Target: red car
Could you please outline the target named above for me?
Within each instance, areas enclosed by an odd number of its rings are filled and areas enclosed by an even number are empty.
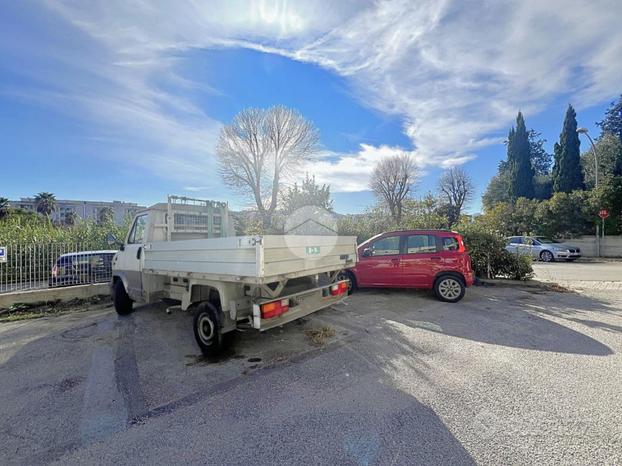
[[[448,302],[457,302],[463,298],[467,287],[473,285],[474,279],[470,257],[466,251],[462,237],[455,232],[434,230],[413,230],[381,233],[358,246],[358,261],[355,267],[344,271],[350,280],[353,288],[359,287],[408,288],[433,289],[438,299]]]

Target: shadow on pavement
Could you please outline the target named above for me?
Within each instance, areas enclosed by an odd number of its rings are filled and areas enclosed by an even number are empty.
[[[391,308],[376,310],[381,313],[387,311],[391,313],[390,318],[407,325],[457,337],[489,344],[518,348],[573,354],[604,356],[614,354],[610,348],[591,337],[548,319],[538,315],[538,313],[559,315],[565,313],[576,313],[580,311],[559,305],[555,307],[550,304],[551,300],[559,298],[555,293],[544,293],[536,295],[530,292],[518,291],[511,297],[499,295],[494,287],[469,291],[465,300],[455,304],[440,303],[433,298],[412,290],[382,290],[381,293],[392,298]],[[612,311],[598,301],[582,296],[579,305],[579,309]],[[374,296],[378,292],[363,290],[360,299]],[[415,297],[421,306],[414,308],[408,301]]]
[[[155,321],[167,319],[159,315],[144,320],[139,313],[119,319],[113,313],[69,322],[65,329],[31,340],[1,366],[0,388],[7,402],[0,410],[0,431],[9,439],[0,446],[0,463],[43,464],[59,459],[78,463],[128,461],[162,463],[173,462],[229,464],[235,463],[262,464],[474,464],[472,458],[432,409],[392,385],[377,365],[410,348],[396,347],[369,364],[364,364],[342,345],[318,349],[297,360],[260,370],[231,384],[206,379],[201,367],[187,366],[177,352],[176,367],[169,367],[170,360],[158,367],[162,380],[180,376],[179,367],[185,372],[186,382],[199,376],[205,387],[182,398],[176,393],[168,394],[181,402],[171,402],[166,410],[147,412],[142,392],[147,389],[141,379],[141,355],[130,343],[139,328],[141,333],[153,330],[158,338],[151,341],[155,351],[179,344],[177,340],[187,334],[187,316],[174,317],[167,332],[158,327],[150,328]],[[131,417],[137,414],[146,414],[136,425]],[[239,448],[232,448],[232,439],[243,439]],[[211,377],[225,376],[223,372],[211,372]],[[297,324],[290,324],[285,330],[291,332]],[[159,436],[165,430],[165,441]]]
[[[428,350],[408,329],[420,329],[492,345],[573,354],[605,356],[614,352],[598,340],[546,318],[554,316],[612,332],[622,331],[620,326],[596,321],[593,312],[612,313],[614,308],[590,298],[514,290],[506,292],[489,288],[472,291],[457,305],[441,303],[423,293],[406,290],[363,291],[352,296],[348,305],[340,309],[322,311],[312,318],[349,328],[349,335],[323,348],[306,349],[293,337],[304,332],[295,322],[265,334],[242,334],[245,360],[234,359],[210,366],[188,363],[188,354],[195,351],[187,314],[165,315],[161,309],[141,309],[125,319],[110,314],[71,320],[64,329],[30,341],[1,366],[0,390],[7,402],[0,409],[0,431],[7,439],[0,447],[0,463],[46,463],[56,458],[69,459],[77,463],[133,459],[137,462],[288,464],[296,463],[347,464],[474,464],[473,459],[436,413],[414,396],[422,385],[439,391]],[[300,355],[245,373],[241,372],[261,345],[294,345]],[[398,377],[406,377],[407,389],[399,389]],[[231,448],[233,439],[243,439],[239,448]],[[466,427],[477,432],[477,424]],[[165,441],[157,440],[166,431]]]

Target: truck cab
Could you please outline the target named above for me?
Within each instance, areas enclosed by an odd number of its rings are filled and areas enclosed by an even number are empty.
[[[122,280],[129,297],[136,302],[152,302],[143,285],[142,273],[144,268],[144,250],[146,245],[155,242],[216,238],[235,235],[227,204],[223,202],[201,200],[178,196],[168,196],[168,203],[159,203],[137,213],[134,218],[126,237],[113,261],[113,280]]]

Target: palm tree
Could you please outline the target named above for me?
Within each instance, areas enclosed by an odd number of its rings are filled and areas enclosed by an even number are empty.
[[[76,212],[72,210],[72,211],[67,212],[65,215],[64,223],[67,225],[72,226],[76,224],[78,219]]]
[[[114,218],[114,212],[112,208],[110,207],[104,207],[99,210],[98,215],[98,223],[103,225],[104,224],[108,224],[113,222]]]
[[[56,209],[56,199],[54,194],[46,192],[39,192],[35,197],[35,203],[37,212],[47,216],[49,218],[50,214]]]
[[[0,219],[1,219],[7,216],[9,212],[10,205],[9,204],[9,199],[8,199],[4,197],[0,197]]]

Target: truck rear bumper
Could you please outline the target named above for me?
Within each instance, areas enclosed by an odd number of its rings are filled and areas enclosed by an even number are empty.
[[[311,314],[341,301],[347,297],[347,292],[334,296],[330,294],[330,288],[333,284],[327,286],[321,287],[287,296],[279,297],[278,300],[288,299],[290,303],[289,310],[280,316],[267,319],[262,319],[260,307],[262,303],[257,303],[253,305],[253,315],[252,324],[253,328],[263,331],[271,329],[280,326]]]

